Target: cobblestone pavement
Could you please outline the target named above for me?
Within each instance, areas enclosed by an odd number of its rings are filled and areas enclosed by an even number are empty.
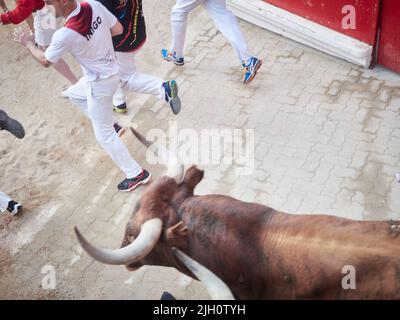
[[[248,175],[237,176],[234,165],[211,164],[202,166],[207,172],[197,190],[198,194],[213,193],[226,194],[247,201],[256,201],[290,213],[323,213],[356,219],[400,219],[400,185],[394,177],[400,170],[400,77],[393,76],[389,81],[372,72],[314,50],[242,21],[240,25],[252,52],[264,58],[264,64],[256,79],[248,86],[243,86],[241,67],[231,47],[215,28],[204,10],[199,9],[192,13],[189,25],[186,49],[186,65],[178,68],[159,59],[159,50],[169,44],[169,11],[174,1],[148,0],[145,5],[149,37],[146,45],[138,57],[139,69],[168,78],[176,78],[179,84],[183,105],[182,113],[175,118],[165,105],[148,96],[130,95],[130,110],[128,116],[118,116],[125,125],[134,124],[143,134],[152,128],[159,128],[168,132],[170,125],[176,125],[180,129],[193,129],[200,133],[201,129],[254,129],[255,152],[254,171]],[[108,266],[95,262],[81,251],[73,234],[73,226],[77,225],[89,240],[100,246],[116,248],[122,239],[125,225],[142,190],[129,194],[118,193],[115,187],[121,174],[97,146],[93,151],[97,156],[95,164],[69,185],[64,185],[61,196],[50,206],[35,208],[34,213],[39,214],[53,210],[52,217],[32,238],[4,258],[0,278],[0,298],[158,299],[166,289],[180,299],[209,298],[201,283],[194,281],[170,268],[146,267],[132,273],[121,267]],[[130,134],[126,134],[124,140],[140,162],[157,177],[163,172],[163,166],[146,164],[145,149],[136,142]],[[55,290],[42,290],[43,265],[53,265],[56,271],[57,285]]]

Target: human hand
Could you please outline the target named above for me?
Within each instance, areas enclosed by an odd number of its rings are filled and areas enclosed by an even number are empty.
[[[14,41],[15,41],[22,44],[22,45],[26,46],[30,43],[33,43],[33,34],[30,30],[30,32],[25,31],[20,27],[19,27],[14,30]]]

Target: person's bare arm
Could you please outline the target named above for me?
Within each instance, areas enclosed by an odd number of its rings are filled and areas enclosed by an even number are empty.
[[[43,51],[36,47],[33,41],[32,36],[32,35],[22,30],[22,28],[16,28],[14,32],[14,40],[19,43],[23,45],[29,50],[32,55],[39,63],[45,67],[49,67],[52,63],[46,59]]]
[[[1,9],[5,12],[9,10],[8,9],[6,5],[4,0],[0,0],[0,5]]]
[[[118,20],[115,25],[109,30],[111,30],[111,34],[112,36],[116,36],[122,34],[123,32],[123,27],[122,25]]]
[[[26,21],[31,31],[34,32],[34,20],[32,14],[29,14],[31,15],[27,18],[26,18],[25,22]]]
[[[2,24],[18,24],[22,22],[27,19],[31,15],[35,8],[34,5],[35,2],[31,0],[17,0],[15,8],[7,12],[0,15],[0,17]]]

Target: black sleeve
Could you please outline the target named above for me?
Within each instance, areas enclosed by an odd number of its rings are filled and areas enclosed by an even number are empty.
[[[112,13],[113,11],[113,0],[96,0],[99,2],[104,6]]]

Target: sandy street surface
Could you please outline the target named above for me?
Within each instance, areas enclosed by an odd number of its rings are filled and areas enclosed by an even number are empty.
[[[169,13],[174,1],[146,0],[144,6],[148,36],[146,44],[137,56],[138,70],[169,79],[177,79],[184,107],[179,115],[174,116],[167,105],[150,96],[128,93],[129,113],[115,116],[122,125],[132,125],[145,134],[152,128],[158,128],[167,133],[172,126],[191,130],[200,135],[203,129],[250,130],[254,137],[254,167],[248,175],[238,176],[235,163],[223,164],[218,157],[215,163],[202,165],[206,173],[196,192],[200,194],[214,193],[227,194],[242,200],[259,202],[289,213],[323,213],[356,219],[400,219],[400,183],[396,181],[395,174],[400,171],[400,77],[390,73],[366,70],[314,50],[242,21],[240,25],[251,51],[266,59],[257,77],[249,86],[243,86],[241,66],[232,48],[215,28],[202,7],[192,13],[187,34],[185,66],[180,68],[163,61],[159,55],[160,48],[169,46],[170,36]],[[163,291],[169,291],[179,299],[209,299],[204,286],[171,268],[144,267],[135,272],[128,272],[125,268],[100,264],[83,253],[73,233],[76,224],[87,238],[97,245],[112,248],[119,248],[126,223],[144,187],[132,193],[118,193],[116,186],[124,177],[96,142],[90,123],[69,101],[59,95],[68,84],[55,70],[42,68],[22,46],[12,41],[13,26],[0,26],[0,107],[25,126],[26,138],[18,140],[6,132],[0,132],[0,189],[24,204],[24,211],[18,216],[0,215],[0,299],[159,299]],[[161,176],[164,167],[147,163],[145,150],[128,131],[122,139],[140,164],[152,172],[154,178]],[[44,266],[51,266],[56,271],[56,286],[54,290],[42,288]],[[79,66],[69,55],[67,60],[77,74],[81,74]]]

